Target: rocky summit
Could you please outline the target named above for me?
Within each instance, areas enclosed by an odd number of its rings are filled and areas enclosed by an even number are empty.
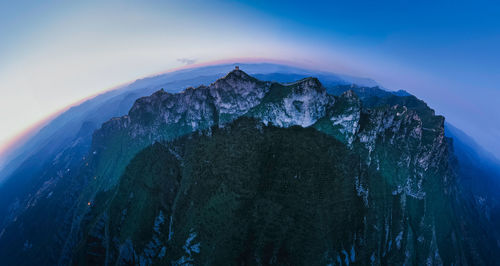
[[[207,86],[191,87],[179,93],[169,93],[162,90],[136,100],[128,115],[111,119],[93,133],[91,145],[81,162],[70,167],[54,164],[55,179],[45,185],[52,191],[40,189],[23,208],[13,208],[12,215],[0,234],[0,255],[10,254],[10,264],[134,265],[352,265],[499,265],[500,242],[497,211],[483,212],[486,205],[477,203],[477,195],[461,181],[451,139],[445,136],[444,117],[438,115],[422,101],[406,93],[390,93],[377,88],[368,89],[349,86],[336,86],[337,95],[330,94],[318,79],[311,77],[288,83],[261,81],[237,69]],[[51,216],[33,221],[42,212],[49,212]]]

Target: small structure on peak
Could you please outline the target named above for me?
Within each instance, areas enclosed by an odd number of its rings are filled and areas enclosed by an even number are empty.
[[[235,70],[239,70],[239,66],[235,66]]]

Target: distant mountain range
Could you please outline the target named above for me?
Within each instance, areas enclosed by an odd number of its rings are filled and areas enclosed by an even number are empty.
[[[500,250],[499,163],[459,130],[449,125],[422,101],[404,91],[391,92],[379,87],[373,80],[311,71],[275,64],[241,64],[238,71],[230,64],[183,70],[140,80],[87,101],[63,113],[16,150],[11,152],[1,173],[0,204],[0,259],[8,265],[99,264],[295,264],[459,264],[488,265],[500,263],[495,254]]]

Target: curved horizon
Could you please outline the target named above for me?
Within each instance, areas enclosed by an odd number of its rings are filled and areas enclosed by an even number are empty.
[[[338,3],[311,2],[307,5],[280,1],[265,4],[255,2],[218,0],[213,2],[192,2],[174,1],[166,3],[151,1],[139,3],[108,2],[104,3],[89,1],[78,3],[0,3],[1,34],[5,41],[0,44],[0,86],[3,94],[0,103],[3,129],[0,133],[0,148],[7,150],[37,123],[85,98],[104,92],[126,80],[164,73],[163,69],[181,69],[234,58],[257,58],[297,64],[303,67],[373,79],[392,91],[403,89],[426,101],[437,113],[445,115],[448,121],[462,129],[482,146],[500,158],[500,124],[496,115],[500,110],[496,102],[500,98],[499,53],[497,48],[500,44],[500,5],[492,5],[485,1],[470,3],[437,3],[431,6],[426,3],[403,4],[396,1],[376,4],[367,1],[355,4],[346,2]]]

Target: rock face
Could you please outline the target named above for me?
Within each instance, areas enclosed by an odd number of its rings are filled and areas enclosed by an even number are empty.
[[[499,251],[498,227],[476,210],[475,200],[456,180],[456,165],[450,143],[444,134],[444,119],[417,98],[404,94],[400,96],[371,89],[354,88],[360,96],[347,87],[338,87],[339,96],[330,95],[316,78],[308,78],[285,84],[259,81],[240,70],[235,70],[210,85],[187,89],[174,95],[161,90],[137,100],[127,116],[111,119],[93,134],[90,150],[79,167],[61,172],[59,190],[38,204],[46,208],[65,207],[54,217],[65,217],[62,221],[52,221],[46,225],[62,225],[50,231],[58,236],[48,245],[54,249],[45,264],[228,264],[304,264],[313,265],[336,264],[452,264],[459,265],[500,263],[493,254]],[[34,250],[31,254],[41,254],[42,232],[37,239],[21,243],[25,250]],[[11,238],[29,228],[16,222],[6,234]],[[5,247],[5,253],[15,248]],[[29,215],[19,219],[25,222]]]
[[[337,101],[335,105],[331,106],[327,109],[327,115],[318,120],[315,126],[319,130],[327,132],[346,144],[351,148],[359,130],[361,114],[361,101],[354,93],[352,90],[348,90],[337,98]]]
[[[127,116],[112,119],[94,133],[92,148],[94,153],[93,160],[98,176],[103,174],[106,183],[100,183],[99,187],[105,190],[115,185],[117,180],[122,173],[126,165],[135,154],[143,148],[157,141],[168,140],[184,135],[199,129],[205,129],[216,124],[222,124],[240,116],[259,103],[269,89],[271,84],[267,82],[261,82],[249,76],[242,71],[235,70],[209,86],[201,86],[197,88],[189,88],[180,93],[172,94],[161,90],[149,96],[138,99]]]
[[[294,125],[298,125],[303,127],[307,127],[313,124],[326,113],[326,109],[334,103],[334,98],[326,93],[326,89],[322,86],[318,80],[314,78],[307,78],[287,85],[273,84],[269,92],[264,98],[261,103],[249,111],[247,115],[259,118],[266,124],[271,123],[283,127],[288,127]]]

